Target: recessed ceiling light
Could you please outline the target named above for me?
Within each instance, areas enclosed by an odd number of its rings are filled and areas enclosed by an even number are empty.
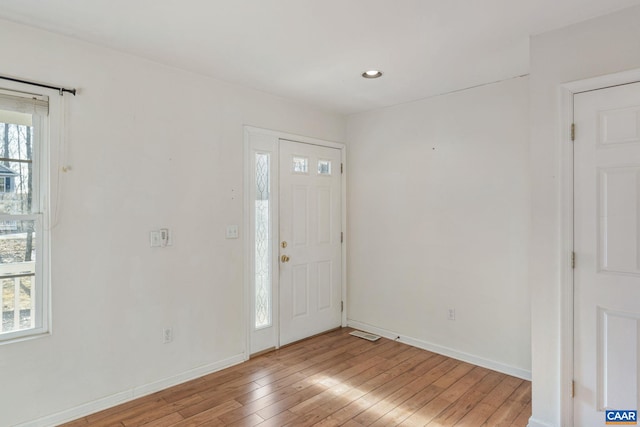
[[[368,70],[362,73],[362,77],[370,79],[373,79],[378,78],[382,76],[382,72],[378,70]]]

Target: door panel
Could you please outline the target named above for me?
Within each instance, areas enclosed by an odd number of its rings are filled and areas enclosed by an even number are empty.
[[[342,273],[341,258],[341,192],[340,153],[338,149],[280,140],[280,240],[287,243],[280,246],[280,346],[339,326],[341,322],[341,279]]]
[[[309,223],[308,206],[308,196],[309,190],[308,186],[294,186],[293,193],[293,199],[291,216],[293,223],[293,234],[292,238],[294,247],[301,248],[306,247],[308,243],[308,235],[307,237]]]
[[[332,207],[331,200],[331,187],[327,186],[317,187],[317,231],[318,229],[317,240],[318,244],[330,244],[332,231],[331,216]]]
[[[600,269],[604,272],[634,274],[640,273],[638,259],[640,252],[638,248],[638,214],[640,167],[619,167],[615,168],[607,167],[599,170],[600,180],[600,193],[599,197],[600,217],[599,243],[600,251]]]
[[[609,409],[636,409],[638,400],[638,337],[639,330],[638,323],[640,316],[629,313],[616,312],[600,308],[598,321],[601,330],[599,336],[598,348],[602,350],[600,366],[602,385],[602,407]]]
[[[292,315],[293,318],[304,316],[309,314],[308,305],[309,307],[309,277],[308,264],[304,264],[300,265],[292,266],[292,279],[290,284],[292,289],[292,302],[293,306]]]
[[[575,118],[577,138],[574,144],[575,168],[575,238],[576,266],[574,278],[574,372],[575,380],[574,417],[575,425],[585,426],[605,424],[605,409],[635,410],[639,407],[640,285],[640,211],[640,83],[579,94],[575,96]]]
[[[333,287],[331,286],[332,274],[332,261],[324,261],[318,263],[318,310],[320,311],[330,309],[333,301]]]

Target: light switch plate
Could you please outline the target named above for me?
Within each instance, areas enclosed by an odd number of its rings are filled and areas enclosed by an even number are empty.
[[[237,239],[239,235],[238,226],[236,225],[228,225],[226,231],[226,238],[229,239]]]

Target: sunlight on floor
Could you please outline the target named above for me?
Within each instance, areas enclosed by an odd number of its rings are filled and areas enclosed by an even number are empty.
[[[410,412],[402,408],[395,403],[383,398],[382,400],[375,396],[375,389],[367,392],[361,390],[357,387],[350,386],[332,377],[323,375],[312,382],[328,388],[320,394],[331,394],[335,396],[335,399],[339,399],[347,393],[351,393],[348,399],[343,399],[348,403],[344,406],[357,405],[362,406],[362,412],[373,411],[376,413],[375,419],[378,420],[388,414],[393,413],[394,420],[405,420],[414,414],[411,425],[422,425],[430,421],[419,415],[414,412]],[[397,391],[396,389],[391,395]]]

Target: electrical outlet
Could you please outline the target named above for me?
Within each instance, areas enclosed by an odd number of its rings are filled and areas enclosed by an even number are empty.
[[[455,320],[455,309],[453,308],[449,308],[448,311],[448,320]]]
[[[166,344],[172,342],[173,338],[173,333],[172,328],[164,328],[163,331],[163,343]]]

